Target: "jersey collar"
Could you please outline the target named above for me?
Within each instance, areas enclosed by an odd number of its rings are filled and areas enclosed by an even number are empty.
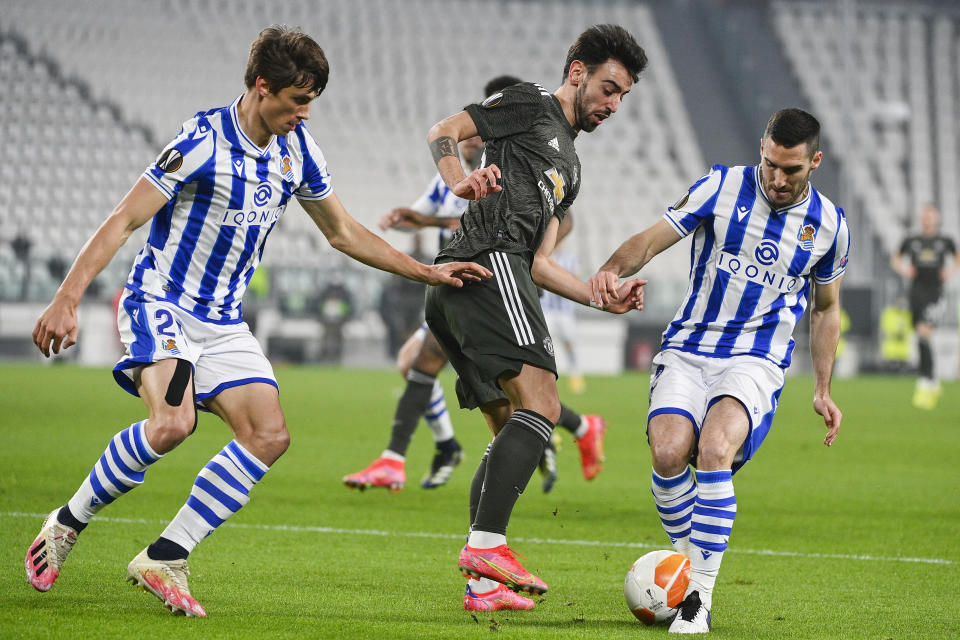
[[[273,134],[263,149],[258,146],[246,135],[239,121],[237,110],[238,105],[243,96],[243,93],[230,104],[229,112],[235,129],[237,133],[238,140],[244,150],[254,155],[261,156],[267,156],[276,144],[277,136]]]
[[[769,200],[763,190],[761,182],[760,166],[759,164],[754,167],[754,178],[755,188],[757,192],[770,209],[771,213],[776,214],[782,214],[799,207],[805,206],[808,202],[813,191],[813,185],[808,182],[808,187],[806,196],[799,201],[787,207],[779,209]]]

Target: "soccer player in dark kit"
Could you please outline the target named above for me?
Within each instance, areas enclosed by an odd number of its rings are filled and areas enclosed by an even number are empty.
[[[467,286],[461,295],[451,287],[427,293],[426,321],[458,373],[457,395],[462,408],[479,408],[495,436],[480,462],[470,488],[470,536],[459,557],[458,569],[471,579],[464,598],[504,595],[511,599],[510,609],[530,609],[534,602],[510,592],[544,593],[548,586],[519,563],[506,543],[506,529],[513,507],[537,466],[560,414],[553,346],[542,312],[537,286],[584,304],[598,307],[585,283],[558,265],[551,257],[559,226],[579,190],[581,171],[574,143],[579,131],[592,131],[615,112],[647,63],[645,52],[624,28],[614,25],[595,25],[582,33],[568,51],[561,87],[552,94],[534,83],[521,83],[505,89],[437,123],[428,133],[428,142],[444,182],[459,196],[472,200],[451,243],[438,253],[437,264],[469,256],[495,273],[488,286]],[[479,134],[486,144],[484,165],[465,176],[457,151],[457,142]],[[625,281],[605,310],[618,314],[642,307],[642,280]]]

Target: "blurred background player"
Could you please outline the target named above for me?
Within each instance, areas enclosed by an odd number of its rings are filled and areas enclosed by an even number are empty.
[[[98,511],[143,483],[146,469],[191,435],[197,426],[197,405],[220,416],[235,436],[198,474],[186,502],[160,536],[127,565],[127,580],[158,597],[174,614],[206,617],[205,609],[189,594],[187,558],[194,548],[249,501],[249,493],[288,447],[289,436],[272,367],[242,317],[241,299],[263,252],[267,237],[293,195],[333,247],[368,265],[432,284],[463,285],[457,276],[468,279],[490,276],[485,268],[468,264],[427,266],[398,251],[351,218],[334,192],[323,154],[306,129],[311,103],[325,89],[330,69],[325,54],[313,39],[296,29],[276,25],[263,30],[251,47],[244,79],[245,91],[227,106],[199,113],[189,119],[84,246],[51,302],[36,323],[32,340],[46,357],[76,343],[78,331],[77,307],[94,277],[103,270],[135,229],[152,220],[151,233],[130,270],[117,321],[127,351],[114,368],[114,377],[123,389],[142,398],[149,415],[116,434],[68,503],[50,512],[24,558],[28,582],[41,592],[51,589],[78,537]]]
[[[512,510],[541,458],[561,413],[556,381],[556,363],[537,288],[542,287],[588,305],[591,301],[589,286],[551,259],[560,224],[579,192],[581,171],[574,140],[580,131],[593,131],[616,112],[646,64],[646,55],[626,29],[605,23],[585,30],[568,50],[560,87],[552,94],[533,82],[510,86],[440,121],[429,130],[427,141],[441,177],[454,193],[471,201],[451,242],[437,255],[437,264],[469,256],[494,271],[494,279],[459,292],[451,288],[428,291],[424,316],[457,372],[457,394],[462,408],[479,408],[495,438],[479,462],[470,490],[470,531],[456,566],[469,578],[464,606],[473,598],[506,590],[545,593],[548,585],[523,567],[507,544],[506,531]],[[456,143],[480,134],[485,144],[485,165],[465,176]],[[631,280],[618,288],[619,299],[605,309],[615,314],[642,308],[642,280]]]
[[[814,189],[808,178],[821,162],[819,121],[801,109],[783,109],[770,117],[761,141],[759,166],[714,166],[658,222],[624,242],[590,280],[595,301],[611,301],[620,277],[630,276],[683,237],[693,234],[688,296],[665,331],[651,380],[647,431],[653,467],[652,490],[662,525],[676,549],[691,558],[690,583],[669,632],[688,634],[710,632],[713,589],[738,509],[732,477],[757,451],[771,427],[795,343],[791,336],[811,297],[810,344],[814,377],[813,409],[823,417],[828,433],[823,444],[832,446],[843,416],[831,397],[830,386],[841,323],[839,288],[848,262],[849,232],[843,211]]]
[[[562,347],[567,359],[567,386],[570,393],[579,394],[585,392],[586,382],[580,369],[577,351],[576,326],[576,303],[548,291],[544,291],[541,297],[541,303],[550,333],[555,347]],[[579,261],[576,253],[562,243],[566,235],[558,234],[558,243],[553,256],[557,263],[572,273],[579,272]]]
[[[443,389],[437,377],[449,360],[425,323],[402,346],[397,357],[397,367],[407,384],[397,405],[389,443],[380,456],[364,469],[343,478],[344,485],[353,488],[383,487],[397,492],[406,484],[405,455],[422,414],[432,433],[436,449],[430,469],[421,481],[421,488],[436,488],[447,483],[453,471],[463,458],[462,448],[456,440]],[[460,225],[460,217],[469,202],[455,195],[437,173],[421,196],[409,207],[395,208],[383,215],[379,223],[380,229],[419,230],[426,228],[439,228],[439,249],[444,248]],[[559,425],[570,431],[577,442],[584,477],[590,481],[601,471],[604,458],[603,444],[606,426],[599,415],[582,415],[562,404]],[[542,490],[549,493],[556,483],[558,472],[555,444],[551,439],[538,465],[543,477]],[[483,144],[478,135],[459,143],[461,160],[465,170],[474,170],[481,165]],[[517,77],[506,75],[493,78],[484,86],[484,97],[521,82]],[[559,232],[564,236],[572,229],[572,216],[568,215]]]
[[[891,267],[909,282],[909,306],[915,333],[919,359],[918,376],[912,402],[915,407],[923,409],[934,409],[941,394],[941,386],[936,374],[933,349],[931,342],[935,326],[942,318],[944,311],[944,285],[960,268],[960,256],[952,239],[940,233],[940,212],[933,204],[925,204],[919,211],[920,233],[905,238],[898,251],[891,259]],[[948,258],[952,258],[952,264],[947,265]]]

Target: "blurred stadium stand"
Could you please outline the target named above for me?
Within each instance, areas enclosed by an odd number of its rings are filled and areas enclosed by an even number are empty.
[[[509,73],[551,89],[559,85],[566,48],[584,27],[601,21],[626,25],[648,52],[650,65],[614,120],[577,142],[585,173],[571,242],[587,277],[622,240],[652,223],[714,162],[755,163],[764,120],[774,109],[794,103],[809,108],[822,120],[827,160],[814,182],[849,212],[856,244],[847,283],[870,291],[871,315],[898,292],[885,264],[920,202],[932,200],[942,207],[945,232],[957,238],[960,227],[957,162],[960,72],[960,11],[955,2],[862,0],[831,2],[550,0],[502,0],[480,3],[457,0],[292,0],[279,4],[241,0],[171,0],[133,3],[122,0],[4,0],[0,21],[0,137],[9,149],[28,149],[30,157],[0,164],[0,303],[48,300],[59,283],[52,257],[70,262],[85,240],[184,121],[196,111],[225,104],[243,90],[242,75],[249,44],[264,26],[277,22],[300,26],[323,46],[331,62],[330,86],[313,106],[309,128],[326,154],[338,194],[355,217],[372,229],[382,211],[414,201],[434,173],[424,136],[432,123],[481,97],[481,86],[492,76]],[[383,336],[376,309],[382,275],[350,263],[334,252],[294,203],[270,238],[264,262],[271,270],[271,296],[288,314],[311,312],[305,305],[332,269],[353,285],[363,336]],[[677,248],[650,265],[646,322],[661,324],[671,316],[685,288],[688,254]],[[142,230],[97,280],[102,300],[113,297],[144,237]],[[385,237],[404,250],[410,238],[389,231]]]

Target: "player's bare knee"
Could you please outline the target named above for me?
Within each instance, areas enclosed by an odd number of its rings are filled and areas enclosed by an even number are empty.
[[[697,468],[706,471],[722,470],[731,468],[736,451],[731,451],[729,446],[726,442],[705,441],[701,441],[698,451],[697,458]]]
[[[188,407],[169,408],[153,413],[149,420],[150,445],[159,453],[165,453],[171,450],[181,443],[194,431],[196,424],[196,412],[192,404]]]
[[[262,454],[269,458],[275,459],[280,457],[289,448],[290,442],[290,434],[287,428],[284,420],[280,420],[269,424],[264,424],[258,425],[252,434],[252,438],[256,441],[256,447]]]
[[[650,447],[654,470],[660,475],[666,477],[671,477],[682,473],[689,463],[692,453],[691,448],[685,443],[674,440],[662,439],[664,440],[651,440]]]

